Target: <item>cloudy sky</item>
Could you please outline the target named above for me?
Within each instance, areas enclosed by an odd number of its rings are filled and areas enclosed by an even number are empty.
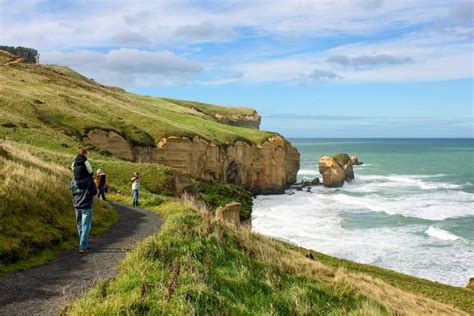
[[[41,54],[40,62],[66,65],[98,81],[139,93],[230,105],[250,106],[257,109],[263,116],[262,128],[278,131],[289,137],[473,137],[474,31],[474,0],[323,0],[181,1],[65,0],[61,1],[19,0],[0,0],[0,44],[37,48]]]

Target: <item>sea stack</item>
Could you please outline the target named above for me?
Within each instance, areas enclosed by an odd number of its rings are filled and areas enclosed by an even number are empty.
[[[353,180],[354,176],[351,159],[348,154],[342,153],[335,156],[321,156],[319,163],[319,171],[323,177],[323,182],[324,186],[329,187],[342,187],[345,181],[349,182]]]

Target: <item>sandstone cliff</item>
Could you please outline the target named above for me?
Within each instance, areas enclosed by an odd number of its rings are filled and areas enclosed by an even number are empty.
[[[243,141],[238,141],[231,145],[218,145],[198,137],[190,139],[183,137],[167,137],[160,140],[156,147],[146,147],[134,146],[118,134],[112,131],[106,131],[95,129],[88,132],[87,141],[99,148],[106,150],[123,159],[138,162],[155,162],[172,167],[193,177],[200,179],[221,181],[238,185],[256,194],[277,193],[282,193],[288,184],[295,183],[297,173],[299,169],[299,153],[289,142],[279,135],[272,136],[260,145],[250,144]]]

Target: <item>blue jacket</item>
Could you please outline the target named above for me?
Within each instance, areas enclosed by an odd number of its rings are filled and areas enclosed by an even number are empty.
[[[87,177],[87,178],[77,181],[74,178],[71,182],[70,188],[73,196],[73,202],[74,208],[79,209],[92,209],[93,198],[97,193],[97,189],[93,180],[92,176]]]

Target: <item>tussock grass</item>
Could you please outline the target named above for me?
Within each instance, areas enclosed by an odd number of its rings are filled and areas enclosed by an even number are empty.
[[[404,274],[394,271],[370,265],[356,263],[348,260],[335,258],[318,252],[298,247],[284,243],[284,246],[292,249],[304,255],[310,253],[321,262],[328,266],[338,269],[340,268],[360,275],[382,280],[387,283],[406,292],[415,293],[439,302],[454,306],[470,314],[474,315],[474,293],[466,288],[452,286]]]
[[[75,218],[71,200],[71,194],[68,189],[71,176],[69,171],[60,165],[45,161],[34,155],[25,148],[17,144],[0,140],[0,219],[0,273],[25,268],[35,264],[40,264],[52,257],[59,250],[69,246],[74,242],[77,234],[75,226]],[[116,221],[117,217],[115,212],[108,204],[96,203],[94,217],[94,234],[100,233]]]
[[[273,262],[263,260],[254,254],[248,253],[240,242],[239,232],[229,229],[210,220],[203,206],[194,207],[191,200],[183,202],[177,201],[160,205],[159,210],[167,215],[166,221],[159,234],[146,240],[130,254],[119,267],[119,274],[113,279],[94,288],[89,295],[73,304],[67,311],[72,315],[92,314],[96,315],[117,314],[170,314],[174,315],[193,314],[277,314],[281,315],[304,314],[339,315],[343,314],[360,315],[369,310],[376,310],[378,314],[385,313],[384,308],[351,289],[289,272]]]
[[[297,314],[328,315],[468,315],[465,311],[398,288],[380,279],[329,265],[317,260],[308,258],[296,248],[285,243],[257,234],[224,226],[215,222],[206,206],[186,196],[183,201],[168,202],[154,208],[166,216],[166,221],[159,234],[144,241],[133,251],[119,267],[119,274],[113,279],[100,284],[85,297],[75,302],[67,311],[71,315],[94,314],[104,315],[109,314],[206,314],[283,315]]]
[[[309,259],[301,253],[293,250],[282,242],[278,242],[263,236],[242,231],[239,234],[242,243],[248,252],[252,253],[266,261],[271,261],[292,273],[305,275],[319,280],[323,279],[331,283],[336,284],[353,289],[383,306],[388,310],[398,315],[420,315],[425,314],[448,315],[467,315],[467,313],[461,310],[443,303],[438,302],[432,299],[397,288],[379,279],[366,275],[352,272],[340,267],[334,267],[325,264],[317,260]]]

